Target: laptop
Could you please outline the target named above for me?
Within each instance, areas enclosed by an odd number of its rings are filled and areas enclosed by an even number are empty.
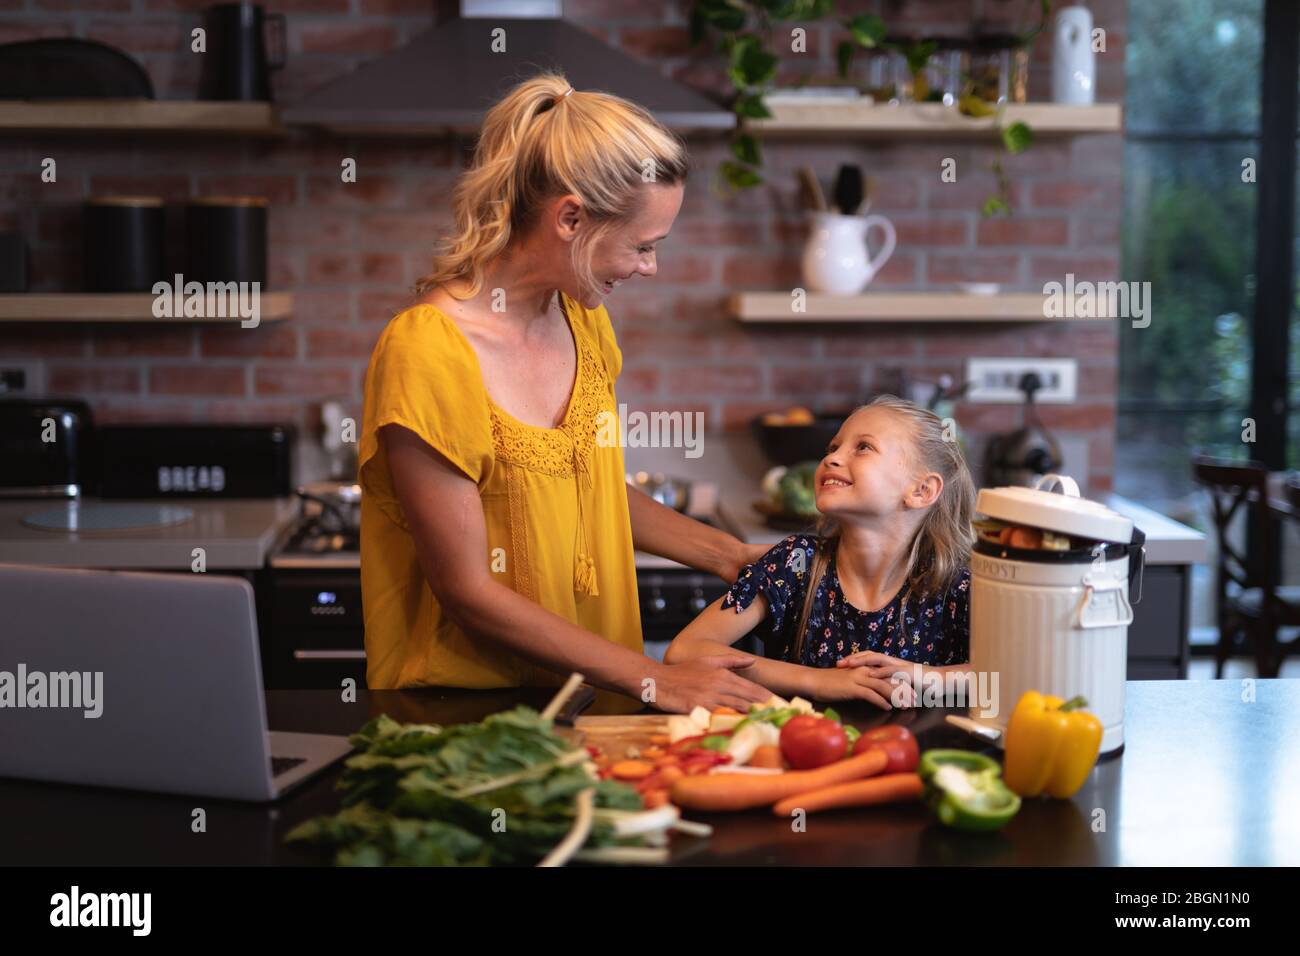
[[[253,588],[241,578],[200,573],[147,573],[53,568],[0,564],[0,777],[115,787],[249,801],[272,801],[348,754],[353,749],[345,737],[267,731]]]

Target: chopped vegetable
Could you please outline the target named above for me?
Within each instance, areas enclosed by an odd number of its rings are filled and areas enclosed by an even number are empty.
[[[619,780],[639,780],[649,776],[655,770],[651,763],[641,760],[625,760],[614,764],[609,768],[611,776]]]
[[[929,750],[922,755],[918,770],[925,784],[927,801],[941,823],[954,828],[972,831],[987,831],[999,829],[1015,816],[1021,805],[1021,799],[1003,783],[997,761],[982,754],[961,750]]]

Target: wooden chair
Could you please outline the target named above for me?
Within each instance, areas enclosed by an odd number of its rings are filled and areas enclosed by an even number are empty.
[[[1215,653],[1215,678],[1221,678],[1225,660],[1238,650],[1254,654],[1259,678],[1276,678],[1285,651],[1276,638],[1280,627],[1300,626],[1300,587],[1278,586],[1278,569],[1272,566],[1277,530],[1277,516],[1269,509],[1268,468],[1257,462],[1242,462],[1195,456],[1192,462],[1193,477],[1210,492],[1218,550],[1216,589],[1219,638]],[[1229,538],[1230,524],[1244,504],[1254,533],[1251,554],[1240,553]]]

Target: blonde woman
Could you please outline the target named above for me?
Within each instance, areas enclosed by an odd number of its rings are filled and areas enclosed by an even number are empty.
[[[750,667],[748,658],[725,650],[675,667],[663,665],[643,654],[633,550],[639,548],[730,579],[762,550],[683,516],[625,485],[622,449],[598,443],[598,415],[616,410],[615,383],[623,362],[603,300],[627,279],[654,277],[656,245],[667,236],[682,203],[688,161],[680,141],[635,104],[598,92],[576,91],[558,74],[542,74],[518,85],[487,113],[471,166],[462,174],[451,197],[455,229],[416,288],[417,303],[395,316],[378,339],[367,373],[358,473],[362,485],[361,556],[369,687],[392,688],[431,685],[491,688],[557,683],[576,669],[598,686],[623,691],[671,712],[724,704],[743,709],[769,694],[736,672]]]

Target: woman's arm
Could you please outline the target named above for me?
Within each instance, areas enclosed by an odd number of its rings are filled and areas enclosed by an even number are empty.
[[[634,546],[637,550],[667,558],[696,569],[714,574],[728,582],[734,581],[744,565],[756,560],[769,549],[769,545],[747,545],[730,534],[697,521],[666,506],[628,484],[627,494]]]
[[[746,674],[777,694],[804,696],[822,701],[866,700],[884,709],[891,709],[890,699],[897,699],[901,706],[909,706],[915,700],[910,688],[898,695],[894,685],[861,669],[845,670],[812,667],[773,660],[733,650],[754,662]],[[768,605],[763,595],[757,595],[749,605],[738,613],[722,606],[723,598],[717,600],[697,616],[671,643],[665,655],[665,661],[671,663],[693,660],[717,653],[748,633],[766,617]]]
[[[490,571],[486,527],[477,485],[413,432],[395,424],[380,430],[396,494],[406,517],[424,576],[443,610],[464,632],[503,644],[513,652],[560,673],[579,671],[593,684],[644,699],[646,677],[654,680],[653,704],[662,710],[686,712],[696,705],[711,707],[723,704],[742,709],[769,696],[761,687],[731,671],[749,667],[747,658],[732,651],[711,660],[670,668],[577,626],[494,580]]]
[[[738,613],[722,606],[723,598],[719,598],[705,609],[673,639],[665,655],[665,663],[676,663],[716,654],[750,632],[767,616],[767,601],[760,595]],[[747,675],[772,691],[780,694],[816,696],[817,691],[814,685],[815,669],[757,656],[736,650],[730,651],[749,658],[753,663]]]

